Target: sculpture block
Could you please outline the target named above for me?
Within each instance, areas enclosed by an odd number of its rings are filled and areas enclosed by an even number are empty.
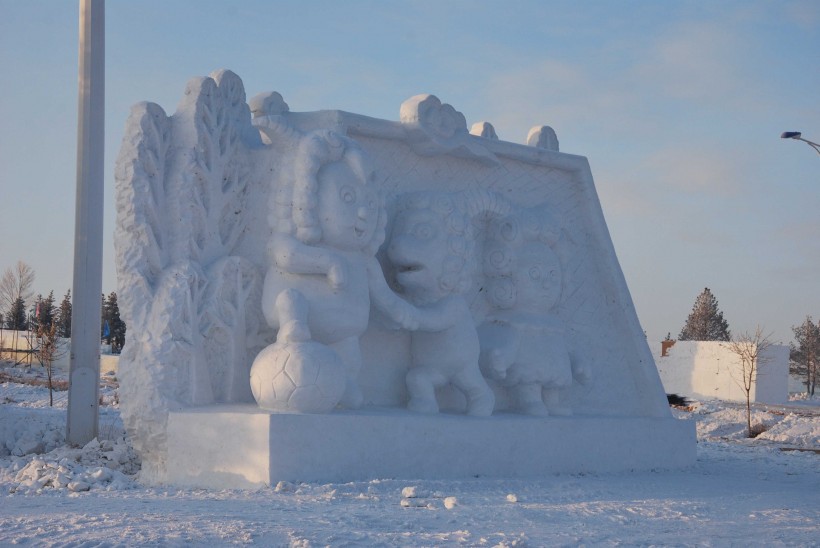
[[[358,479],[361,467],[322,475],[332,451],[346,451],[353,463],[357,449],[338,445],[308,457],[340,425],[355,438],[376,422],[375,433],[399,427],[421,451],[426,444],[509,430],[512,445],[531,434],[544,470],[569,471],[571,458],[550,453],[550,436],[562,435],[562,446],[586,445],[580,436],[601,430],[587,425],[574,434],[567,424],[620,423],[645,448],[659,431],[667,431],[666,445],[637,460],[624,448],[621,460],[585,462],[583,470],[665,465],[673,454],[690,455],[693,427],[672,420],[663,390],[612,246],[586,158],[559,152],[556,134],[549,126],[534,127],[524,146],[500,140],[489,122],[476,123],[469,132],[464,115],[432,95],[412,96],[399,108],[399,121],[387,121],[339,111],[292,112],[280,94],[267,91],[247,101],[241,80],[228,70],[190,81],[176,113],[169,116],[156,104],[142,103],[133,107],[118,160],[116,247],[121,311],[131,334],[120,360],[123,420],[143,461],[143,479],[150,482],[189,481],[179,467],[183,453],[209,454],[214,440],[183,434],[183,429],[218,419],[225,429],[246,419],[227,446],[269,447],[254,478],[271,478],[283,456],[305,466],[287,472],[288,477]],[[426,465],[391,458],[388,439],[377,433],[365,446],[386,463],[383,474],[426,477],[452,474],[444,456],[425,450]],[[475,468],[486,475],[516,474],[500,462],[503,451]],[[313,433],[300,432],[297,445],[277,444],[278,435],[309,423]]]

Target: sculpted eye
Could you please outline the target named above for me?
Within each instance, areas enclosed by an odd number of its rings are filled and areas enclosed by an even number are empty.
[[[529,275],[531,279],[535,280],[539,280],[541,278],[541,274],[540,269],[536,267],[532,267],[529,271]]]
[[[344,203],[351,203],[355,202],[356,198],[356,193],[352,188],[348,187],[343,187],[340,191],[340,197]]]
[[[433,231],[431,226],[426,224],[422,224],[417,226],[415,232],[418,237],[424,239],[430,239],[433,235]]]

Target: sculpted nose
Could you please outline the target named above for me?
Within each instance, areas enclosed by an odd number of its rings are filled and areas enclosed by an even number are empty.
[[[358,208],[358,217],[363,220],[367,218],[368,214],[368,208],[363,206]]]

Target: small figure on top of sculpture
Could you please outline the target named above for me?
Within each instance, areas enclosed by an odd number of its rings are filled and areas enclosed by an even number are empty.
[[[480,347],[473,319],[464,293],[471,287],[475,242],[469,208],[458,208],[457,199],[466,196],[437,192],[419,192],[401,196],[386,256],[395,268],[396,281],[409,301],[417,307],[415,317],[419,327],[411,334],[411,350],[412,366],[406,376],[406,383],[409,394],[408,410],[433,414],[439,411],[435,390],[450,383],[463,392],[467,400],[467,414],[486,417],[492,413],[495,402],[493,393],[481,374],[478,363]]]
[[[294,173],[288,182],[279,186],[273,194],[271,225],[275,231],[268,246],[271,263],[265,277],[262,301],[263,311],[269,326],[278,329],[285,319],[279,317],[281,308],[276,305],[278,296],[285,290],[296,290],[307,304],[306,319],[312,340],[328,346],[337,353],[346,370],[346,385],[340,404],[348,408],[359,408],[364,401],[357,378],[362,362],[359,338],[368,326],[371,299],[380,310],[403,327],[415,327],[408,319],[410,305],[390,291],[375,255],[385,236],[386,214],[373,171],[365,154],[355,142],[331,130],[319,130],[309,134],[302,139],[294,161]]]
[[[495,381],[510,391],[515,409],[521,413],[539,416],[572,414],[563,396],[575,378],[585,380],[584,372],[574,371],[564,335],[564,326],[555,309],[562,295],[562,272],[559,257],[552,248],[561,236],[557,223],[550,224],[548,215],[526,210],[502,219],[491,221],[488,228],[483,268],[489,283],[487,297],[494,309],[478,329],[481,340],[481,368],[486,377]]]

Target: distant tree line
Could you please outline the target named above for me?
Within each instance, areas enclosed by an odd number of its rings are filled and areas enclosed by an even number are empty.
[[[31,288],[35,278],[34,270],[24,262],[19,261],[14,268],[8,268],[0,279],[0,327],[11,331],[13,340],[17,338],[17,332],[26,331],[41,333],[53,330],[57,337],[70,338],[72,326],[72,305],[70,288],[57,306],[53,290],[44,298],[41,293],[32,299]],[[126,325],[120,316],[116,292],[112,291],[108,296],[101,295],[101,312],[100,333],[101,341],[111,345],[112,352],[119,353],[125,342]]]

